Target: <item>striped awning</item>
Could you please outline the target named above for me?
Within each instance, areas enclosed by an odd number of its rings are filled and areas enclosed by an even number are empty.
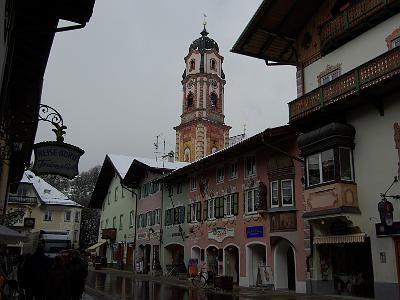
[[[329,236],[322,236],[314,237],[313,242],[313,244],[328,244],[349,243],[361,243],[365,241],[366,234],[364,233],[358,233],[356,234],[341,235]]]
[[[108,241],[104,240],[103,240],[87,248],[86,251],[93,252],[99,247]]]

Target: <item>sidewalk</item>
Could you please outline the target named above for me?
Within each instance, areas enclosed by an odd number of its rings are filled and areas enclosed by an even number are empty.
[[[228,295],[237,298],[254,299],[267,297],[269,296],[275,299],[304,299],[320,300],[324,299],[329,300],[334,300],[353,299],[362,300],[366,298],[335,295],[316,295],[298,294],[293,291],[281,290],[275,290],[259,287],[240,287],[235,285],[232,291],[227,291],[217,290],[213,288],[207,288],[203,290],[211,292],[214,294]],[[108,274],[112,276],[127,277],[140,280],[158,282],[158,283],[186,288],[193,287],[191,280],[181,280],[174,277],[156,276],[141,274],[136,274],[131,271],[127,271],[110,268],[104,268],[101,270],[95,270],[91,267],[90,271],[99,273]],[[93,288],[89,288],[88,291],[91,295],[94,290]]]

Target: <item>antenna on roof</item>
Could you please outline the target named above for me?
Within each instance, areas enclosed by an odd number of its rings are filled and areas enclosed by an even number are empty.
[[[158,151],[159,149],[159,139],[163,134],[164,133],[159,133],[156,137],[156,141],[157,142],[153,143],[154,149],[155,158],[156,162],[157,162],[159,154],[160,154],[162,153]]]
[[[246,125],[244,122],[243,127],[243,136],[245,136],[246,132]]]

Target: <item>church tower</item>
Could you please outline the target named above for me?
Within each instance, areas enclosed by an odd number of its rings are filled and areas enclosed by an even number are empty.
[[[183,89],[181,123],[177,126],[173,128],[176,130],[176,160],[191,162],[204,157],[229,145],[229,134],[230,126],[225,125],[224,120],[224,96],[225,76],[222,68],[223,58],[219,53],[219,48],[217,43],[209,37],[204,22],[204,28],[199,38],[194,41],[190,46],[188,55],[184,58],[186,67],[182,76],[183,80],[181,81]]]

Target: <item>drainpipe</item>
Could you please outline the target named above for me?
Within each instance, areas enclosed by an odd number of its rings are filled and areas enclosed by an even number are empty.
[[[310,253],[307,257],[306,259],[306,263],[307,273],[310,274],[309,279],[309,285],[310,293],[312,293],[312,292],[311,273],[310,272],[311,267],[310,266],[310,261],[313,256],[313,227],[311,223],[310,224]]]

